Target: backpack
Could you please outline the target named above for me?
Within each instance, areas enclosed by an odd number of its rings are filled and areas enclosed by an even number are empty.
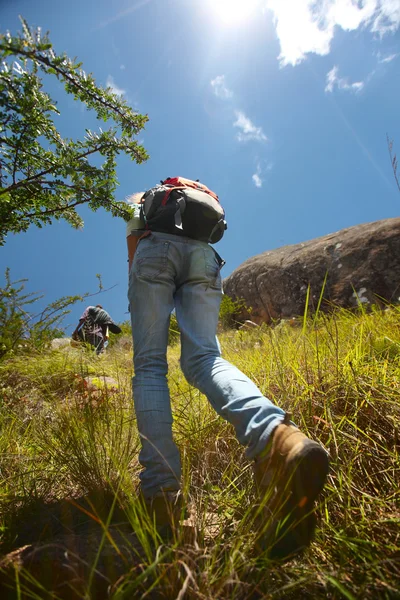
[[[103,325],[108,326],[109,330],[113,333],[118,334],[122,332],[122,331],[118,325],[116,325],[110,316],[105,310],[98,307],[89,307],[88,311],[87,324],[89,328],[94,324]]]
[[[145,192],[141,200],[141,215],[146,225],[146,229],[188,237],[205,242],[216,243],[221,239],[227,227],[224,210],[221,205],[216,194],[203,184],[198,181],[194,181],[180,177],[169,178]]]

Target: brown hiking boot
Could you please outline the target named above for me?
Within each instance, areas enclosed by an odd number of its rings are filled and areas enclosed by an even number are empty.
[[[150,498],[142,500],[151,519],[155,524],[157,530],[162,537],[170,537],[172,534],[172,530],[178,526],[183,517],[184,509],[183,497],[181,491],[175,491],[165,490]]]
[[[256,458],[254,470],[256,483],[262,499],[261,515],[266,527],[261,539],[262,547],[269,550],[269,556],[273,559],[284,559],[300,552],[309,545],[313,537],[316,521],[313,509],[315,500],[323,488],[329,469],[329,462],[327,454],[320,444],[308,438],[296,427],[290,424],[290,415],[286,414],[284,421],[273,431],[272,438],[263,454]]]

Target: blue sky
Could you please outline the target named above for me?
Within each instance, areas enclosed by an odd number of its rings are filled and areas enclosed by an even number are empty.
[[[246,259],[267,250],[307,240],[361,223],[400,215],[400,195],[393,178],[386,140],[388,132],[400,154],[399,98],[400,94],[400,0],[155,0],[71,0],[62,3],[51,0],[0,0],[0,31],[20,29],[19,13],[32,25],[48,30],[56,51],[78,57],[87,72],[92,72],[99,84],[111,86],[150,120],[140,137],[151,158],[140,166],[121,156],[118,165],[118,199],[150,187],[165,177],[178,175],[202,181],[218,194],[227,214],[228,230],[216,249],[226,259],[225,277]],[[11,235],[0,251],[0,272],[9,265],[13,279],[29,278],[28,291],[42,291],[48,303],[61,296],[97,290],[96,273],[101,273],[104,287],[113,289],[90,300],[101,303],[118,322],[127,318],[127,261],[124,223],[103,211],[95,213],[83,209],[84,229],[78,232],[60,221],[41,230],[32,227],[27,233]],[[56,86],[52,91],[59,100],[61,133],[69,137],[83,137],[85,127],[96,128],[98,122],[74,100],[63,97]],[[85,305],[78,305],[65,322],[69,334]]]

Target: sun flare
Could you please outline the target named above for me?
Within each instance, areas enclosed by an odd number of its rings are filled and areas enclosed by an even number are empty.
[[[255,13],[256,8],[260,4],[260,0],[209,0],[210,7],[217,19],[224,25],[228,26],[241,24]]]

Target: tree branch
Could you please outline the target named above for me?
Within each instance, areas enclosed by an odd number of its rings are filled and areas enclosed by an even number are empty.
[[[58,212],[63,212],[75,207],[86,203],[90,201],[90,198],[86,198],[75,202],[62,207],[59,207],[25,215],[23,216],[26,218],[36,218],[44,216],[48,216],[52,214],[56,214]],[[111,206],[113,206],[116,211],[123,212],[123,209],[110,199],[109,202]],[[74,186],[60,182],[54,182],[54,184],[61,185],[70,188],[74,189]],[[48,185],[52,183],[47,181],[45,182],[40,182],[41,184],[45,183]],[[90,190],[84,189],[85,193],[90,194]]]
[[[11,185],[7,188],[0,191],[0,196],[6,193],[8,193],[14,190],[24,186],[52,172],[55,168],[54,164],[51,168],[36,174],[21,181]],[[107,147],[110,144],[104,144],[75,157],[74,156],[75,160],[79,160],[86,157]]]
[[[33,61],[37,61],[56,71],[58,75],[66,80],[77,88],[82,92],[89,95],[91,98],[105,107],[115,112],[125,121],[129,121],[128,117],[119,108],[103,99],[100,95],[85,88],[73,77],[56,65],[53,64],[47,57],[40,54],[35,54],[35,52],[22,49],[7,45],[7,50],[11,51],[15,55],[25,56]],[[0,49],[5,48],[0,43]]]
[[[52,215],[52,214],[56,214],[58,212],[64,212],[79,205],[85,204],[90,200],[86,199],[83,199],[63,207],[58,207],[53,209],[49,209],[44,211],[40,211],[35,213],[30,213],[26,215],[23,216],[26,218],[35,218]]]
[[[396,183],[399,190],[400,192],[400,183],[399,178],[397,172],[398,162],[396,154],[393,154],[393,140],[390,140],[388,134],[387,135],[387,140],[390,158],[393,172]]]
[[[13,184],[15,184],[16,183],[15,178],[17,170],[17,168],[18,156],[21,145],[22,139],[28,127],[28,123],[27,121],[24,125],[17,144],[15,146],[15,152],[13,170],[12,176]]]
[[[2,143],[8,146],[14,150],[16,151],[17,147],[8,140],[8,138],[4,138],[0,137],[0,143]],[[36,158],[37,160],[38,155],[28,151],[25,148],[23,154],[32,158]],[[47,162],[52,164],[53,168],[55,166],[54,165],[49,158],[42,156],[40,158],[41,161],[47,161]]]

